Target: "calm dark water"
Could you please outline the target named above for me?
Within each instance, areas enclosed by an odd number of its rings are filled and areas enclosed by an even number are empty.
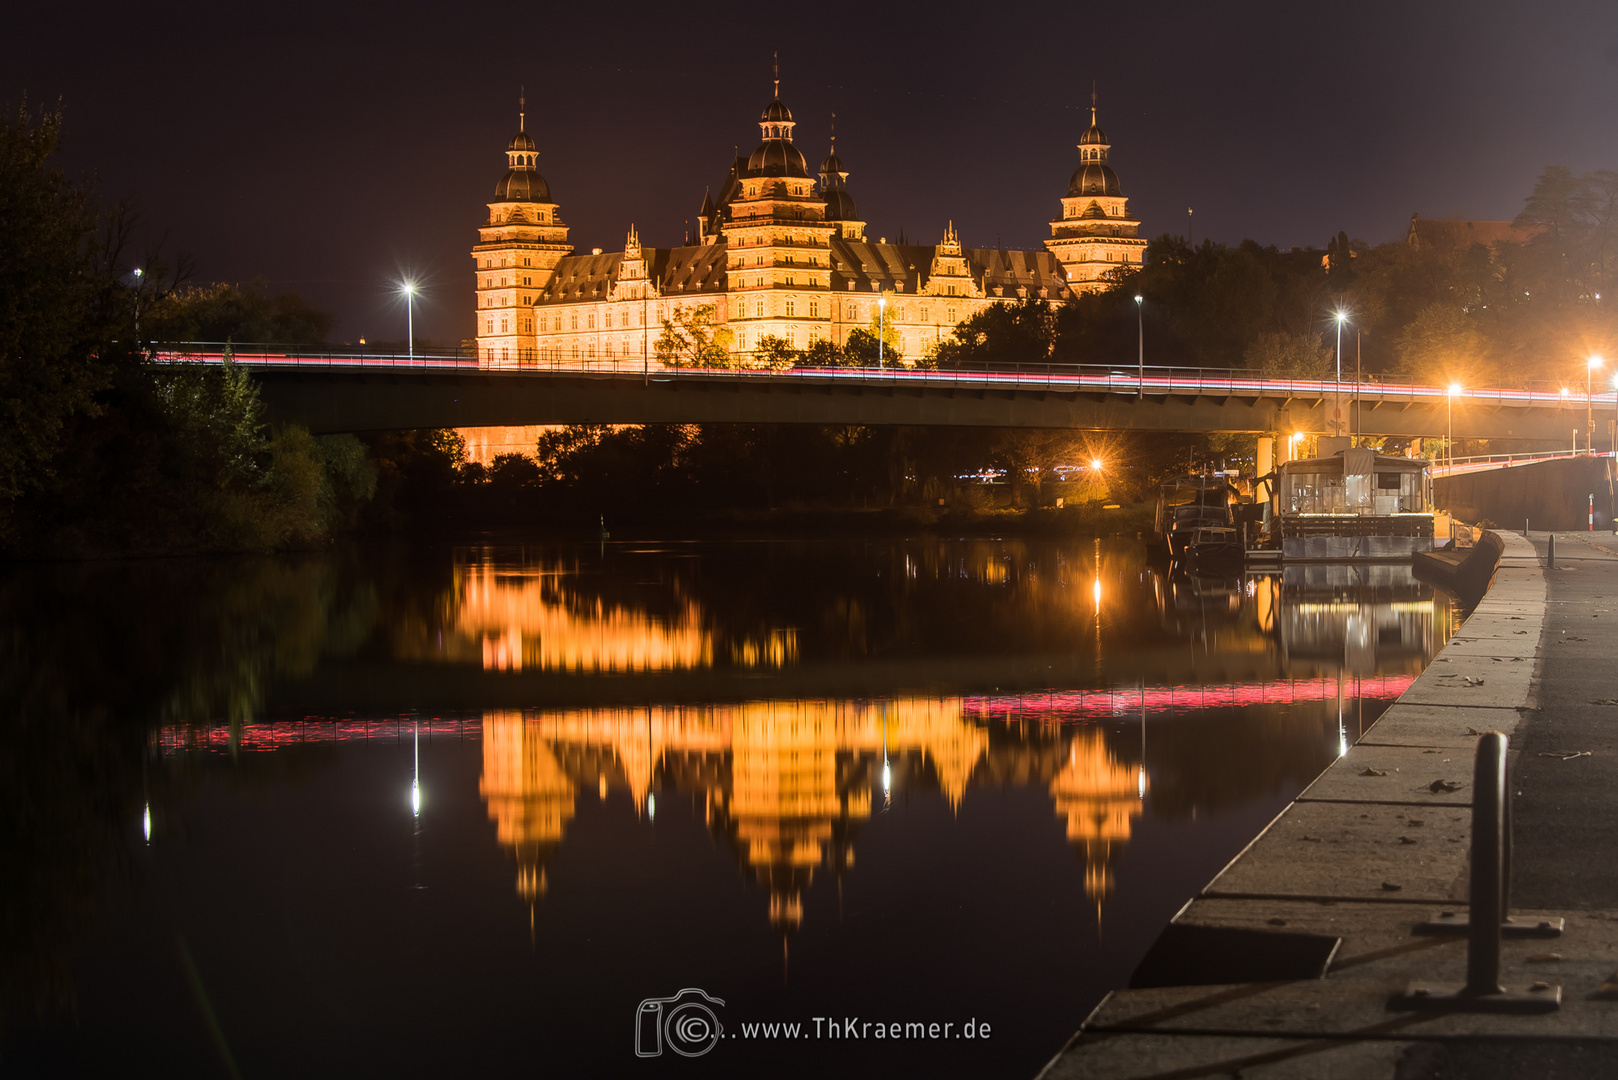
[[[1450,632],[1452,604],[1399,569],[1312,568],[1308,574],[1199,580],[1152,568],[1133,543],[916,542],[405,546],[307,558],[26,569],[0,580],[4,641],[0,732],[4,1011],[0,1068],[6,1075],[438,1076],[494,1068],[506,1075],[1032,1076],[1107,990],[1121,985],[1168,918],[1401,692]]]

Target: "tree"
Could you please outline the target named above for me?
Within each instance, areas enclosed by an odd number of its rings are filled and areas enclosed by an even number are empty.
[[[689,308],[678,304],[662,323],[663,329],[654,346],[657,358],[669,367],[729,367],[729,346],[734,337],[729,330],[714,327],[715,309],[711,304]]]
[[[336,322],[334,316],[311,306],[294,292],[271,295],[261,281],[245,286],[221,283],[179,290],[153,306],[143,318],[147,339],[165,342],[213,342],[301,344],[322,344]]]
[[[59,145],[63,117],[59,112],[32,114],[25,101],[8,122],[0,122],[0,532],[6,531],[12,499],[47,482],[69,417],[97,412],[96,394],[110,386],[117,365],[135,362],[132,327],[124,323],[125,334],[118,334],[125,298],[110,265],[125,224],[120,211],[100,214],[90,186],[71,182],[49,162]]]
[[[1262,377],[1272,379],[1320,379],[1332,372],[1332,350],[1324,346],[1318,334],[1292,334],[1281,331],[1268,331],[1258,335],[1248,347],[1245,356],[1248,367],[1258,372]]]
[[[1029,299],[1015,303],[999,302],[977,312],[956,326],[950,338],[941,343],[935,351],[938,366],[948,368],[984,365],[990,363],[1044,363],[1050,360],[1055,337],[1056,315],[1047,301]]]
[[[1486,343],[1476,322],[1454,304],[1435,303],[1424,307],[1399,335],[1395,346],[1398,356],[1398,373],[1405,378],[1434,385],[1446,385],[1453,382],[1478,384],[1491,370],[1485,355]]]
[[[826,368],[847,366],[847,362],[842,349],[829,339],[817,338],[811,342],[808,348],[802,353],[801,362],[805,367]]]
[[[849,367],[877,367],[879,360],[879,350],[876,336],[868,331],[858,328],[850,330],[842,350]]]
[[[755,366],[770,370],[781,371],[790,369],[796,365],[802,355],[784,339],[774,335],[764,335],[757,340],[753,356]]]

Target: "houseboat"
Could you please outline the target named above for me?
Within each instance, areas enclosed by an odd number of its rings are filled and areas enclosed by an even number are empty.
[[[1161,485],[1156,507],[1154,530],[1158,544],[1172,559],[1205,562],[1233,559],[1239,564],[1244,546],[1239,529],[1238,508],[1241,496],[1222,474],[1184,476]]]
[[[1430,461],[1382,454],[1366,448],[1346,449],[1328,457],[1290,461],[1279,466],[1274,476],[1266,546],[1286,561],[1409,560],[1414,553],[1434,549],[1434,518]]]

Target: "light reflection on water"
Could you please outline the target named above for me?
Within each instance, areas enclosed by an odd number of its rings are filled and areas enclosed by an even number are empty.
[[[288,760],[355,794],[383,785],[374,803],[415,821],[408,861],[418,878],[448,843],[459,865],[501,869],[412,884],[497,927],[516,910],[518,936],[493,938],[430,973],[446,983],[551,934],[552,949],[516,1001],[570,987],[593,1002],[658,991],[672,949],[651,910],[700,927],[734,890],[692,835],[705,835],[750,885],[731,921],[694,933],[706,950],[678,966],[679,985],[727,986],[757,1010],[859,999],[863,984],[838,958],[846,938],[889,971],[894,989],[917,999],[992,993],[1007,1013],[995,1057],[927,1060],[937,1072],[1032,1074],[1103,991],[1119,984],[1171,912],[1405,689],[1448,635],[1455,612],[1403,568],[1290,567],[1286,574],[1202,579],[1148,566],[1135,545],[976,541],[797,545],[684,545],[635,549],[456,549],[430,571],[389,572],[387,561],[286,575],[244,597],[238,613],[293,612],[182,693],[170,690],[147,737],[137,824],[176,882],[229,876],[266,855],[249,842],[229,853],[191,851],[184,840],[205,805],[256,820],[272,811],[230,793],[268,790],[278,814],[297,820],[312,797],[297,784],[264,782],[258,761]],[[614,1003],[547,1035],[559,1062],[616,1061]],[[624,939],[628,985],[600,986],[595,940],[604,931]],[[389,826],[357,805],[323,827],[335,835]],[[311,835],[308,873],[359,873]],[[251,1001],[256,959],[237,960],[220,991]],[[120,895],[111,917],[149,918],[151,886]],[[937,859],[954,860],[955,876],[906,901]],[[804,1074],[866,1066],[811,1053]],[[755,1074],[762,1059],[739,1054],[711,1067]],[[1026,933],[1050,947],[984,947]],[[128,977],[80,973],[89,993]],[[621,877],[634,864],[646,894],[624,893]],[[601,912],[629,910],[642,922],[603,924]],[[415,921],[411,933],[449,933]],[[442,1031],[445,1048],[468,1032]]]

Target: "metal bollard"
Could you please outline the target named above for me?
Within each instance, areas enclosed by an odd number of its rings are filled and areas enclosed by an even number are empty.
[[[1463,985],[1414,983],[1389,1003],[1392,1008],[1478,1012],[1542,1013],[1559,1009],[1562,987],[1542,982],[1527,990],[1508,990],[1500,982],[1500,954],[1502,931],[1508,921],[1511,847],[1506,735],[1490,731],[1479,738],[1474,763],[1469,909],[1466,919],[1435,920],[1416,929],[1420,932],[1456,932],[1464,929],[1468,936],[1467,979]],[[1533,928],[1522,932],[1554,935],[1561,932],[1562,919],[1520,922]]]
[[[1553,532],[1548,534],[1548,549],[1546,563],[1546,569],[1551,570],[1555,570],[1555,536]]]

